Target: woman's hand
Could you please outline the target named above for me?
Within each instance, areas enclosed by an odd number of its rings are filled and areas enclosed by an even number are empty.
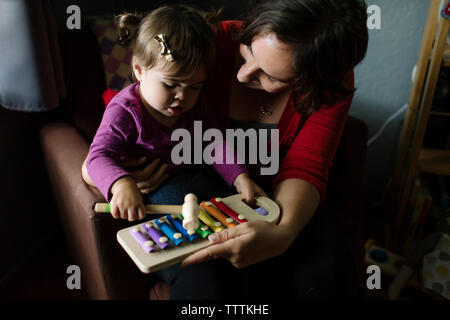
[[[141,220],[145,218],[146,210],[142,197],[133,179],[129,176],[125,176],[115,181],[111,188],[112,198],[110,202],[110,206],[111,214],[115,219],[121,218],[122,219],[128,219],[129,221],[133,221],[137,219]]]
[[[296,234],[291,232],[288,228],[271,224],[265,221],[251,221],[236,226],[210,235],[208,239],[214,244],[194,253],[183,260],[181,266],[183,267],[209,260],[220,258],[227,259],[235,268],[242,268],[279,255],[283,253],[292,243],[295,238]]]
[[[252,180],[247,172],[244,172],[237,176],[233,183],[239,193],[243,195],[245,201],[249,204],[253,204],[256,196],[267,196],[263,189],[259,186]]]
[[[154,191],[168,178],[168,174],[166,173],[167,167],[167,163],[157,168],[160,162],[160,159],[155,159],[143,169],[138,171],[129,171],[131,176],[133,177],[136,182],[137,187],[141,193],[147,194]],[[121,157],[121,166],[125,169],[141,165],[146,162],[147,158],[145,156],[141,157]],[[95,186],[88,174],[86,164],[89,154],[88,154],[85,159],[82,166],[82,175],[83,179],[88,185]]]
[[[168,178],[168,174],[166,172],[168,165],[164,164],[159,167],[160,159],[155,159],[143,169],[139,171],[131,171],[130,173],[136,182],[137,187],[141,193],[146,194],[154,191]],[[122,160],[122,165],[125,169],[128,167],[139,165],[146,161],[146,157],[142,157],[140,158],[128,158]]]

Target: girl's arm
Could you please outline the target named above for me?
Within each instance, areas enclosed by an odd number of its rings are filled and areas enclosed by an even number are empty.
[[[85,182],[89,185],[95,187],[95,185],[91,179],[88,173],[86,163],[88,159],[89,155],[89,152],[85,159],[82,166],[82,177]]]

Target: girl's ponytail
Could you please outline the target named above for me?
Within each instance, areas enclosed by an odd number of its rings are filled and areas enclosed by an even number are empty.
[[[118,38],[118,42],[123,46],[128,46],[134,37],[135,39],[137,29],[143,17],[136,13],[123,13],[115,17],[115,23],[117,28]]]

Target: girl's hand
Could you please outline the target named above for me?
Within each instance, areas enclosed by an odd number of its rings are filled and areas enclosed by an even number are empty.
[[[131,177],[127,176],[117,180],[111,187],[112,198],[110,202],[111,214],[115,219],[121,218],[122,219],[127,219],[131,222],[137,219],[141,220],[145,218],[146,209],[142,199],[142,197],[134,181]]]
[[[183,260],[181,266],[183,267],[209,260],[220,258],[227,259],[235,268],[242,268],[279,255],[283,253],[292,243],[296,235],[285,227],[278,225],[274,225],[264,221],[251,221],[212,234],[208,238],[213,245],[194,253]]]
[[[234,180],[233,184],[236,188],[238,192],[242,194],[244,196],[244,200],[249,204],[253,204],[255,200],[255,196],[266,196],[267,198],[267,195],[261,187],[260,187],[252,180],[247,172],[243,173],[242,173]]]

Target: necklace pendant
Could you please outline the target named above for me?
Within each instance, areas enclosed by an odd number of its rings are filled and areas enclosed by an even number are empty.
[[[270,111],[266,111],[264,107],[262,106],[259,107],[261,113],[266,116],[269,116],[273,113]]]

